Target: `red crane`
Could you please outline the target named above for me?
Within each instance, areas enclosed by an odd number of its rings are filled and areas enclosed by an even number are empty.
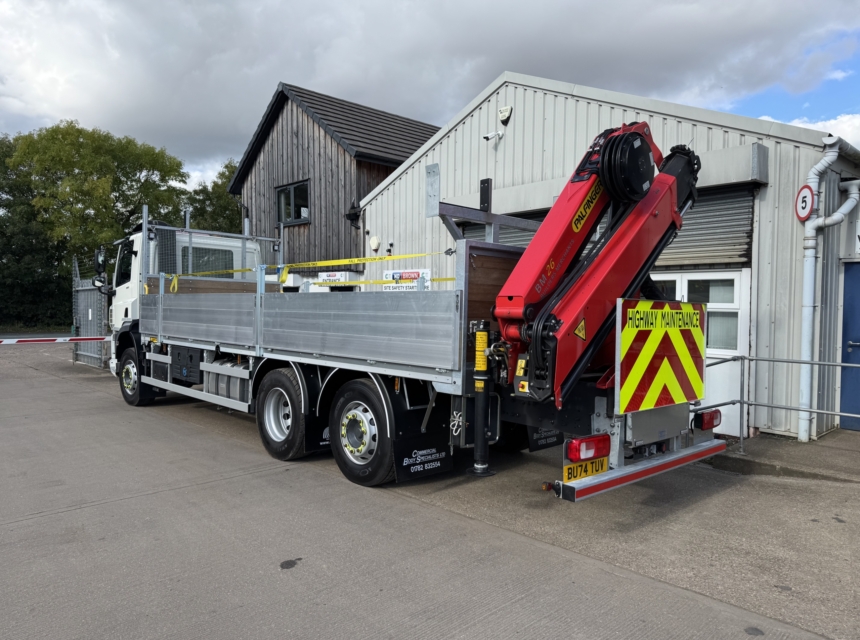
[[[698,157],[685,146],[674,146],[665,160],[653,140],[648,123],[634,123],[605,131],[597,136],[498,295],[494,312],[507,353],[508,384],[515,384],[515,395],[541,401],[552,398],[559,410],[585,371],[613,363],[615,340],[607,340],[613,332],[616,299],[637,296],[641,290],[650,296],[658,295],[648,275],[659,255],[681,227],[683,215],[697,198],[695,186],[700,165]]]

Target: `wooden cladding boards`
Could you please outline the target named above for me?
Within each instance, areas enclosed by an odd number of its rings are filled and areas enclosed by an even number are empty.
[[[306,180],[309,185],[309,223],[285,226],[285,259],[289,263],[360,257],[364,255],[364,230],[354,228],[344,216],[352,205],[353,199],[357,203],[392,172],[392,168],[356,160],[303,111],[291,101],[287,101],[255,160],[242,186],[242,200],[250,217],[252,234],[275,237],[278,222],[277,189],[282,186]],[[363,265],[356,265],[352,270],[363,270]]]
[[[358,160],[357,165],[356,205],[360,204],[361,200],[364,198],[396,169],[392,167]]]
[[[250,212],[254,233],[274,237],[278,219],[276,191],[278,187],[305,180],[309,183],[310,223],[286,227],[284,242],[286,262],[300,262],[353,257],[359,257],[362,246],[360,231],[352,228],[342,215],[348,211],[351,200],[347,201],[347,194],[355,190],[355,162],[339,144],[324,132],[322,128],[292,102],[288,101],[284,106],[261,149],[243,186],[243,199]]]

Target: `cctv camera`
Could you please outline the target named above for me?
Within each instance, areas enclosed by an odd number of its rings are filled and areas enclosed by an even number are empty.
[[[500,139],[503,137],[504,133],[501,131],[494,131],[483,136],[483,139],[487,141],[491,140],[497,137]]]

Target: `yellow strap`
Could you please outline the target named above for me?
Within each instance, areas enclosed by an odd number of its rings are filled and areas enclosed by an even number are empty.
[[[170,287],[170,292],[172,293],[176,293],[178,289],[178,281],[180,276],[178,274],[174,274],[176,275],[173,275]]]
[[[282,269],[279,281],[282,285],[286,283],[289,271],[289,267],[285,266]]]
[[[402,279],[398,280],[375,280],[355,281],[333,282],[312,282],[312,285],[326,287],[346,286],[361,285],[375,285],[398,284],[404,283],[417,282],[417,279]],[[428,282],[452,282],[456,280],[456,278],[451,277],[449,278],[430,278]]]

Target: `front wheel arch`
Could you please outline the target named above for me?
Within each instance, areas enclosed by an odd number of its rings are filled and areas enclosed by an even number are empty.
[[[285,461],[305,456],[305,415],[302,411],[301,390],[298,377],[292,367],[271,370],[262,378],[255,401],[256,420],[261,441],[269,454],[276,459]]]

